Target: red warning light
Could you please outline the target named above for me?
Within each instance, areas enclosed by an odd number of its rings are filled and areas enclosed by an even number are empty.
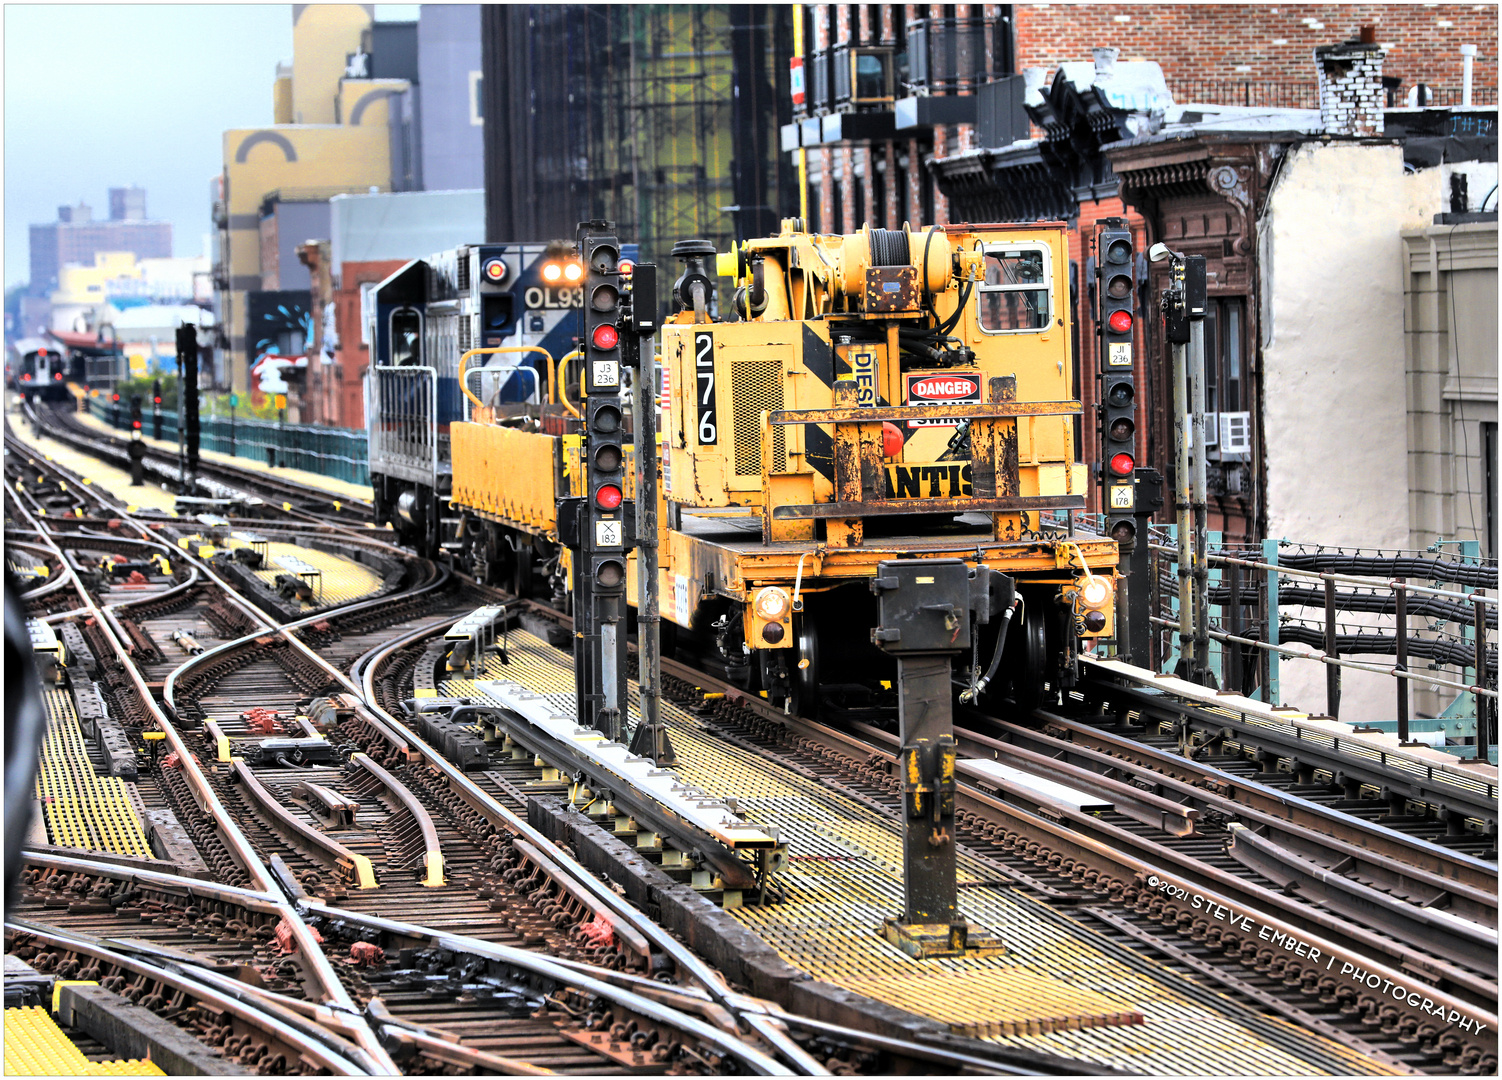
[[[592,341],[595,347],[604,350],[615,349],[618,343],[619,335],[617,330],[612,324],[603,324],[594,329]]]
[[[1116,310],[1108,317],[1108,327],[1111,332],[1121,334],[1130,333],[1132,326],[1132,314],[1125,310]]]
[[[622,493],[620,488],[614,485],[604,485],[597,490],[595,501],[600,508],[606,510],[616,510],[622,503]]]

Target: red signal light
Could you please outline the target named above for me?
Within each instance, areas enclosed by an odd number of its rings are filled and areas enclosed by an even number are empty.
[[[595,501],[600,508],[606,510],[615,510],[621,505],[623,496],[620,488],[614,485],[603,485],[597,490]]]
[[[1124,452],[1113,455],[1110,460],[1109,467],[1115,475],[1123,477],[1131,475],[1135,466],[1134,458],[1129,454]]]
[[[133,428],[139,430],[142,426],[142,422],[139,420],[133,420],[132,424]]]
[[[153,400],[154,400],[154,404],[160,405],[162,400],[160,396],[156,396]]]
[[[32,377],[31,373],[23,373],[22,378],[23,381],[31,381]],[[118,395],[117,398],[118,401]]]
[[[119,393],[114,393],[112,396],[112,402],[118,403],[120,399]],[[29,375],[26,377],[29,378]]]
[[[62,376],[61,372],[54,372],[53,376],[54,380],[61,380]]]
[[[619,337],[618,330],[611,324],[602,324],[594,330],[592,337],[593,343],[596,348],[604,350],[614,349],[618,345]]]
[[[1132,327],[1132,314],[1125,310],[1118,310],[1111,313],[1107,321],[1108,329],[1114,333],[1124,334],[1130,332]]]
[[[634,263],[628,259],[623,259],[618,263],[617,272],[623,277],[630,277],[634,271]]]

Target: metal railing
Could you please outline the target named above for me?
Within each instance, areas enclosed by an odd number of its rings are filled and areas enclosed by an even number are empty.
[[[1172,78],[1166,81],[1174,102],[1180,105],[1195,104],[1273,108],[1319,109],[1319,87],[1317,82],[1303,82]],[[1462,105],[1464,93],[1460,87],[1426,87],[1428,107],[1457,107]],[[1472,92],[1472,106],[1497,105],[1498,88],[1475,86]],[[1404,107],[1412,87],[1400,86],[1388,92],[1387,107]]]
[[[200,448],[274,466],[297,469],[360,485],[369,484],[366,434],[363,430],[291,424],[250,419],[200,415]],[[92,414],[119,430],[129,430],[129,410],[96,400],[89,401]],[[175,410],[162,410],[162,439],[175,442],[179,439],[178,416]],[[149,436],[155,436],[153,414],[147,409],[143,413],[143,432]]]
[[[1182,105],[1189,104],[1231,105],[1249,107],[1314,109],[1319,108],[1319,90],[1316,82],[1292,82],[1186,79],[1168,79],[1168,87],[1175,103]]]
[[[386,464],[418,471],[433,478],[435,488],[439,465],[439,435],[435,421],[438,414],[438,378],[435,368],[423,366],[399,367],[371,366],[365,380],[367,429],[369,433],[369,462],[379,472]]]
[[[1285,659],[1322,663],[1326,672],[1325,714],[1339,719],[1344,670],[1381,674],[1395,680],[1396,732],[1405,743],[1416,730],[1411,714],[1413,690],[1427,690],[1450,703],[1433,718],[1462,733],[1474,730],[1477,759],[1487,758],[1496,744],[1498,588],[1497,563],[1481,561],[1475,543],[1462,544],[1460,556],[1423,552],[1347,551],[1269,540],[1256,549],[1233,550],[1220,547],[1221,535],[1211,532],[1209,553],[1211,666],[1221,685],[1275,704],[1281,700],[1280,664]],[[1154,657],[1158,671],[1174,671],[1179,661],[1178,566],[1173,527],[1153,527]],[[1395,658],[1391,666],[1369,658],[1385,655]]]

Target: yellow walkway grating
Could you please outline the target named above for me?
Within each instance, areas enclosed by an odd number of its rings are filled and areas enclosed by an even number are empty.
[[[271,541],[268,545],[267,558],[255,573],[266,584],[275,589],[277,575],[295,572],[277,563],[278,557],[297,560],[321,572],[321,588],[317,577],[311,583],[314,593],[313,607],[347,603],[364,599],[377,591],[383,583],[383,577],[368,567],[345,557],[285,542]],[[231,536],[220,545],[226,549],[250,545]]]
[[[897,829],[836,792],[707,736],[693,715],[664,701],[680,777],[714,795],[736,797],[743,817],[779,828],[789,845],[789,866],[776,878],[787,899],[776,906],[734,908],[731,914],[760,935],[792,965],[833,984],[943,1022],[958,1033],[1110,1067],[1163,1075],[1374,1074],[1391,1072],[1357,1052],[1273,1019],[1260,1032],[1177,992],[1175,976],[1147,961],[1132,966],[1117,958],[1088,927],[1010,887],[961,888],[962,916],[1003,941],[1009,952],[999,957],[914,960],[878,936],[881,921],[902,910],[902,838]],[[513,631],[508,638],[509,666],[489,656],[483,678],[519,682],[547,696],[554,708],[574,712],[572,658],[525,632]],[[958,880],[973,884],[994,876],[982,863],[961,857]],[[1327,1070],[1287,1049],[1301,1044],[1346,1067]],[[443,693],[480,696],[472,681],[451,679]]]
[[[40,759],[36,787],[51,843],[60,846],[149,858],[153,856],[122,778],[97,775],[88,756],[84,738],[68,692],[58,689],[44,690],[43,697],[49,721]]]
[[[4,1071],[6,1076],[162,1076],[166,1074],[150,1059],[91,1062],[57,1025],[44,1008],[32,1007],[5,1009],[4,1036]]]

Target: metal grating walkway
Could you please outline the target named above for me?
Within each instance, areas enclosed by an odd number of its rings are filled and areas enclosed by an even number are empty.
[[[44,1008],[32,1007],[5,1009],[4,1036],[4,1071],[6,1076],[162,1076],[166,1074],[149,1059],[93,1062],[89,1060],[58,1026]]]
[[[669,702],[662,703],[683,779],[720,797],[733,796],[746,819],[780,829],[789,846],[789,867],[777,877],[787,900],[770,907],[739,907],[730,913],[761,936],[791,964],[825,981],[948,1024],[957,1033],[1112,1067],[1157,1074],[1375,1074],[1391,1071],[1352,1050],[1272,1018],[1250,1025],[1187,997],[1181,976],[1145,959],[1124,960],[1090,928],[1008,886],[961,888],[963,916],[1003,940],[1009,951],[1001,957],[915,960],[878,936],[881,920],[902,910],[901,836],[892,821],[874,820],[866,809],[804,777],[711,738],[693,716]],[[523,683],[571,714],[574,708],[572,658],[529,634],[514,630],[509,637],[509,665],[487,656],[485,677]],[[959,879],[973,883],[993,877],[982,863],[960,856]],[[482,696],[470,680],[452,680],[441,693]]]
[[[50,842],[59,846],[149,858],[153,857],[125,782],[118,777],[97,775],[88,754],[86,744],[68,692],[57,688],[43,691],[43,701],[48,717],[48,730],[42,748],[35,790],[41,803]]]

